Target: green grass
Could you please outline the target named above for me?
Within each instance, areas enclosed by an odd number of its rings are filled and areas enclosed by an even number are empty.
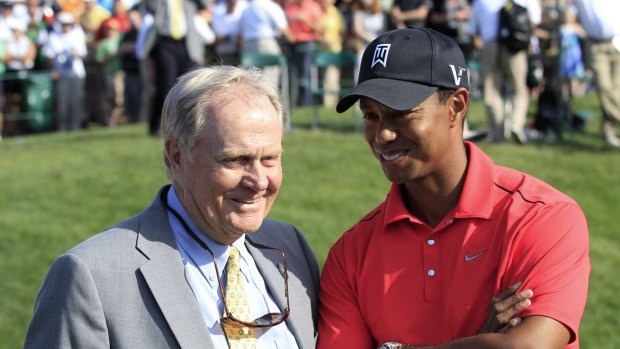
[[[18,348],[22,345],[36,293],[44,275],[54,258],[77,243],[128,216],[137,213],[150,202],[159,187],[167,182],[161,158],[161,140],[147,137],[145,124],[114,129],[96,129],[70,134],[48,134],[5,139],[0,146],[0,348]],[[620,211],[620,152],[605,148],[597,135],[599,120],[595,117],[589,124],[586,134],[566,134],[563,142],[554,144],[529,144],[521,147],[511,143],[495,145],[482,142],[480,146],[500,164],[520,169],[544,180],[576,199],[586,212],[590,229],[592,269],[588,302],[580,333],[582,348],[620,348],[620,321],[617,314],[620,310],[620,279],[616,276],[620,267],[620,244],[614,224]],[[293,116],[294,130],[285,136],[285,178],[281,193],[270,216],[293,223],[304,232],[322,264],[331,245],[349,227],[384,198],[389,186],[359,133],[353,132],[353,115],[336,116],[332,109],[322,110],[322,128],[318,131],[309,130],[310,110],[297,110]],[[469,109],[470,124],[481,129],[486,126],[482,105],[476,100]],[[599,108],[592,96],[577,101],[575,108]]]

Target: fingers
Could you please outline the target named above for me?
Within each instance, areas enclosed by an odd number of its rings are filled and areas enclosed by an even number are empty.
[[[511,319],[510,319],[508,323],[502,327],[499,331],[496,332],[500,333],[507,333],[508,331],[522,322],[522,319],[519,317],[515,317]]]
[[[496,320],[500,325],[507,324],[518,314],[524,309],[531,305],[531,301],[530,299],[533,295],[532,291],[528,289],[513,295],[501,301],[491,304],[496,313]]]
[[[503,291],[499,294],[492,298],[492,306],[496,309],[497,313],[503,312],[525,300],[527,300],[532,297],[533,293],[530,289],[525,290],[519,293],[515,293],[518,288],[522,285],[522,282],[518,282]],[[530,304],[525,305],[526,306]]]
[[[501,292],[501,293],[493,297],[491,302],[494,303],[500,302],[509,297],[515,294],[516,290],[522,285],[522,281],[519,281]]]

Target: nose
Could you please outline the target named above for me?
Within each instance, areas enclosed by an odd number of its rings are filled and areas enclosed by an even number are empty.
[[[267,189],[269,181],[268,179],[267,172],[260,162],[255,164],[248,165],[247,173],[244,177],[243,183],[245,187],[251,188],[256,191],[263,191]]]
[[[386,120],[382,118],[376,125],[374,132],[374,141],[378,144],[387,144],[393,141],[397,138],[397,134],[393,126]]]

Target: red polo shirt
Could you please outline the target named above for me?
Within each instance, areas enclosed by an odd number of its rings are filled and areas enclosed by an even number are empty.
[[[586,300],[590,263],[588,255],[588,230],[583,212],[572,199],[532,176],[493,164],[492,160],[473,144],[465,142],[469,160],[465,183],[458,205],[434,229],[410,214],[404,205],[399,185],[393,185],[386,200],[345,233],[330,250],[321,278],[319,337],[318,348],[375,348],[378,343],[393,341],[418,345],[435,345],[479,333],[485,320],[492,297],[518,281],[525,281],[521,289],[533,289],[532,303],[520,316],[540,315],[552,318],[564,324],[571,331],[571,343],[566,348],[579,348],[577,335]]]

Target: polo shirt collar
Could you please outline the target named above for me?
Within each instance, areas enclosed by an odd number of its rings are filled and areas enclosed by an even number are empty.
[[[476,146],[473,143],[465,141],[464,144],[468,158],[468,165],[466,171],[466,176],[462,192],[457,206],[454,210],[454,218],[477,218],[490,219],[493,207],[494,199],[489,200],[489,196],[492,196],[494,184],[494,168],[492,160]],[[406,207],[403,199],[401,186],[393,182],[391,188],[385,203],[385,225],[401,220],[419,221],[419,219],[411,214]]]
[[[490,219],[493,210],[494,202],[493,194],[494,184],[494,165],[492,159],[471,142],[464,142],[468,159],[468,164],[465,181],[461,195],[455,211],[455,217],[460,218],[481,218]]]

